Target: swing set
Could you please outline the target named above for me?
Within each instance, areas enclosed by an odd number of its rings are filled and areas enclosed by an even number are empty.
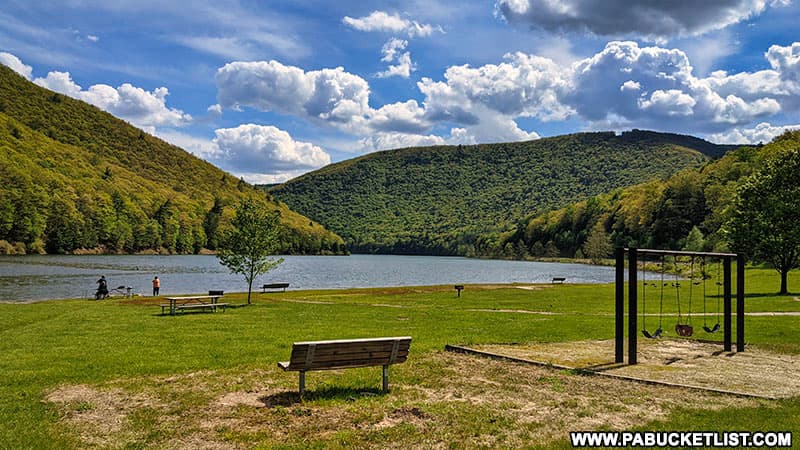
[[[730,352],[732,348],[731,267],[733,259],[737,264],[736,288],[737,306],[736,311],[737,351],[744,351],[744,260],[739,254],[695,252],[627,248],[618,248],[616,252],[616,280],[615,363],[622,363],[624,358],[625,253],[628,257],[628,364],[636,364],[638,326],[637,319],[638,299],[641,294],[641,333],[647,339],[657,339],[664,336],[664,313],[665,291],[674,289],[677,313],[675,331],[678,336],[687,337],[694,336],[694,327],[692,321],[693,302],[697,303],[697,297],[702,295],[703,315],[703,331],[711,335],[722,329],[724,350]],[[651,332],[647,326],[647,315],[648,287],[656,290],[659,303],[658,327]],[[716,307],[712,315],[713,319],[709,322],[709,281],[716,284]],[[651,280],[647,279],[647,261],[658,269],[659,277]],[[709,261],[716,261],[716,281],[709,271]],[[681,280],[681,274],[688,271],[688,279]],[[666,272],[672,271],[671,281],[667,280]],[[668,256],[672,263],[668,270]],[[641,283],[637,280],[641,270]],[[682,290],[685,300],[681,300]]]
[[[712,278],[707,272],[706,255],[697,257],[690,255],[689,270],[688,310],[685,316],[682,312],[681,291],[681,284],[679,278],[680,266],[679,257],[674,257],[673,262],[675,279],[670,286],[674,288],[677,307],[677,321],[675,328],[677,335],[686,337],[693,336],[694,330],[692,323],[692,307],[694,288],[702,284],[703,322],[703,330],[707,333],[712,334],[720,330],[721,324],[721,293],[722,259],[717,259],[716,276],[716,306],[714,315],[717,322],[709,327],[708,319],[709,309],[707,305],[709,296],[707,288],[707,281]],[[670,284],[665,281],[666,263],[666,255],[661,254],[659,266],[660,283],[648,282],[647,278],[646,256],[641,259],[641,288],[642,308],[641,313],[642,333],[646,338],[657,339],[663,335],[664,297],[664,291]],[[647,327],[647,286],[658,288],[660,292],[659,299],[659,324],[655,331],[651,333]],[[700,281],[696,281],[695,264],[697,258],[700,262]]]

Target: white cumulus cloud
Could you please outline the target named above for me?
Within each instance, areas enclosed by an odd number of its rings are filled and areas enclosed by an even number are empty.
[[[781,106],[772,93],[760,90],[743,97],[741,89],[719,90],[720,86],[728,83],[726,74],[717,74],[710,79],[696,77],[686,54],[680,50],[657,47],[640,47],[636,42],[622,41],[608,42],[602,51],[575,64],[572,68],[572,90],[561,99],[581,116],[593,122],[610,122],[609,117],[620,118],[624,123],[632,122],[638,126],[692,132],[711,132],[746,124],[758,119],[781,111]]]
[[[12,54],[5,52],[0,52],[0,63],[10,68],[25,78],[30,80],[32,76],[32,67],[23,63],[18,57]]]
[[[164,126],[181,126],[186,125],[192,121],[192,117],[180,110],[166,106],[166,98],[169,93],[167,87],[160,87],[150,91],[125,83],[116,88],[103,84],[96,84],[85,90],[71,79],[69,72],[52,71],[44,78],[38,78],[33,81],[41,86],[86,102],[140,127],[152,130],[153,127]]]
[[[381,61],[388,62],[396,62],[396,64],[390,64],[386,71],[381,72],[375,75],[381,78],[395,76],[399,76],[403,78],[409,78],[411,73],[416,70],[416,66],[411,59],[410,52],[402,52],[408,45],[408,41],[395,38],[392,38],[383,46],[382,51],[383,56]]]
[[[425,110],[413,99],[405,102],[401,102],[385,105],[377,110],[373,110],[370,115],[369,124],[372,129],[381,132],[395,132],[416,134],[423,133],[433,125],[425,118]]]
[[[376,133],[359,140],[360,151],[365,152],[371,152],[381,150],[403,148],[412,147],[442,145],[446,143],[445,139],[439,136],[433,135],[425,135],[391,132],[389,133]]]
[[[550,59],[519,53],[505,55],[506,62],[499,64],[489,64],[475,68],[466,65],[449,67],[445,73],[445,81],[434,81],[425,77],[418,84],[419,90],[427,96],[424,102],[430,120],[445,120],[465,125],[475,124],[477,119],[475,111],[480,106],[503,115],[517,117],[538,117],[544,119],[561,119],[569,115],[569,109],[558,100],[570,87],[569,72]]]
[[[792,125],[774,126],[766,122],[762,122],[752,128],[735,128],[725,132],[710,135],[709,139],[714,142],[722,144],[750,144],[767,143],[771,141],[776,137],[788,131],[796,130],[800,129],[800,124]]]
[[[368,103],[369,93],[369,85],[362,77],[346,72],[342,67],[305,72],[298,67],[284,65],[276,61],[232,62],[219,69],[216,75],[216,82],[218,90],[218,100],[221,107],[237,109],[244,105],[264,111],[272,111],[304,117],[319,122],[323,122],[344,130],[353,131],[362,127],[370,110]]]
[[[330,157],[323,149],[310,143],[294,140],[288,133],[273,126],[267,126],[252,124],[244,124],[234,128],[222,128],[215,131],[216,136],[212,141],[220,149],[220,155],[216,158],[223,166],[237,172],[256,173],[274,175],[279,175],[288,172],[315,169],[331,163]]]
[[[475,143],[537,139],[537,132],[521,128],[519,119],[527,118],[543,122],[558,120],[581,120],[587,129],[649,128],[665,131],[709,135],[747,129],[777,114],[789,114],[800,110],[800,84],[797,80],[800,43],[770,47],[764,58],[771,68],[757,71],[736,73],[716,72],[698,78],[686,53],[679,49],[640,45],[631,41],[612,41],[595,54],[572,63],[522,53],[506,54],[502,62],[474,67],[468,65],[452,66],[446,69],[441,79],[423,78],[416,84],[423,98],[396,102],[373,108],[370,104],[370,87],[366,80],[341,68],[308,71],[276,62],[231,63],[218,70],[219,105],[226,108],[245,106],[292,115],[329,126],[361,138],[361,149],[377,149],[395,145],[450,143]],[[397,58],[406,48],[405,40],[391,39],[384,47],[384,59]],[[440,133],[445,129],[451,130],[449,136]]]
[[[795,42],[789,46],[784,46],[774,45],[770,47],[765,56],[775,70],[781,74],[781,78],[787,80],[794,82],[800,82],[800,42]]]
[[[366,16],[359,18],[353,18],[346,15],[342,20],[344,24],[356,30],[368,32],[385,32],[399,34],[405,34],[409,37],[421,37],[428,36],[436,32],[443,32],[441,27],[428,24],[420,24],[419,22],[405,19],[398,15],[376,10]]]

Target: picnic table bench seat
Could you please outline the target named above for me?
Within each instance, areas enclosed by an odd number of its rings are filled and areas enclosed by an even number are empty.
[[[217,307],[221,307],[224,313],[226,307],[230,304],[226,303],[198,303],[196,304],[192,304],[176,305],[174,308],[176,312],[185,310],[194,309],[200,309],[207,308],[215,312]],[[162,310],[162,315],[171,308],[169,304],[162,304],[158,306],[160,306]]]
[[[388,369],[389,365],[405,362],[408,356],[411,341],[412,337],[388,337],[384,338],[337,340],[300,342],[294,343],[289,361],[279,362],[278,366],[285,371],[299,371],[299,389],[301,397],[305,392],[305,371],[326,370],[376,366],[383,366],[382,374],[383,378],[382,388],[384,392],[388,392]]]
[[[565,282],[566,278],[564,277],[553,277],[552,279],[552,283],[555,284],[557,283],[562,284]]]
[[[262,293],[266,293],[268,288],[269,289],[281,289],[285,292],[287,287],[289,287],[290,283],[267,283],[269,284],[264,284],[262,287]]]

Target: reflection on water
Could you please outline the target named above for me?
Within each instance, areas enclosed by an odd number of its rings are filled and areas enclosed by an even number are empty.
[[[247,287],[242,276],[230,273],[214,256],[202,255],[172,256],[138,255],[94,255],[78,256],[56,255],[32,255],[28,256],[0,256],[0,301],[16,301],[67,298],[90,298],[96,287],[96,280],[102,275],[107,276],[109,288],[130,286],[137,294],[150,295],[151,281],[155,275],[161,279],[161,295],[200,293],[210,290],[244,291]],[[480,283],[549,283],[553,277],[566,277],[568,283],[608,283],[614,280],[614,268],[587,265],[513,261],[485,260],[449,257],[373,255],[354,255],[350,256],[285,256],[285,262],[276,269],[256,280],[255,286],[271,282],[291,282],[290,289],[312,289]]]

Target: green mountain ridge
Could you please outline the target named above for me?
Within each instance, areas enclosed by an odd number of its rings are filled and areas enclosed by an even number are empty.
[[[560,207],[621,187],[633,185],[655,178],[665,178],[682,169],[701,166],[711,159],[720,156],[732,147],[718,145],[690,136],[634,130],[618,135],[612,132],[579,133],[525,142],[410,148],[378,152],[330,165],[269,189],[272,194],[295,210],[316,220],[343,237],[351,250],[358,252],[406,253],[473,256],[483,254],[480,245],[488,236],[516,228],[517,222],[532,214]]]
[[[4,66],[0,65],[0,178],[0,252],[44,251],[58,253],[81,251],[140,252],[192,253],[215,248],[218,234],[227,227],[236,201],[246,197],[254,198],[263,206],[280,212],[282,226],[282,251],[290,253],[339,253],[346,250],[341,238],[239,179],[173,145],[167,143],[93,106],[35,85]]]
[[[731,251],[725,228],[731,218],[738,189],[765,166],[768,161],[783,153],[797,149],[800,145],[800,131],[785,133],[764,146],[742,146],[699,168],[683,170],[664,180],[651,180],[645,183],[614,190],[554,210],[532,215],[520,221],[515,229],[494,238],[484,246],[486,256],[518,258],[549,256],[573,256],[587,253],[581,249],[591,232],[603,233],[612,247],[624,247],[682,249],[694,251]]]

